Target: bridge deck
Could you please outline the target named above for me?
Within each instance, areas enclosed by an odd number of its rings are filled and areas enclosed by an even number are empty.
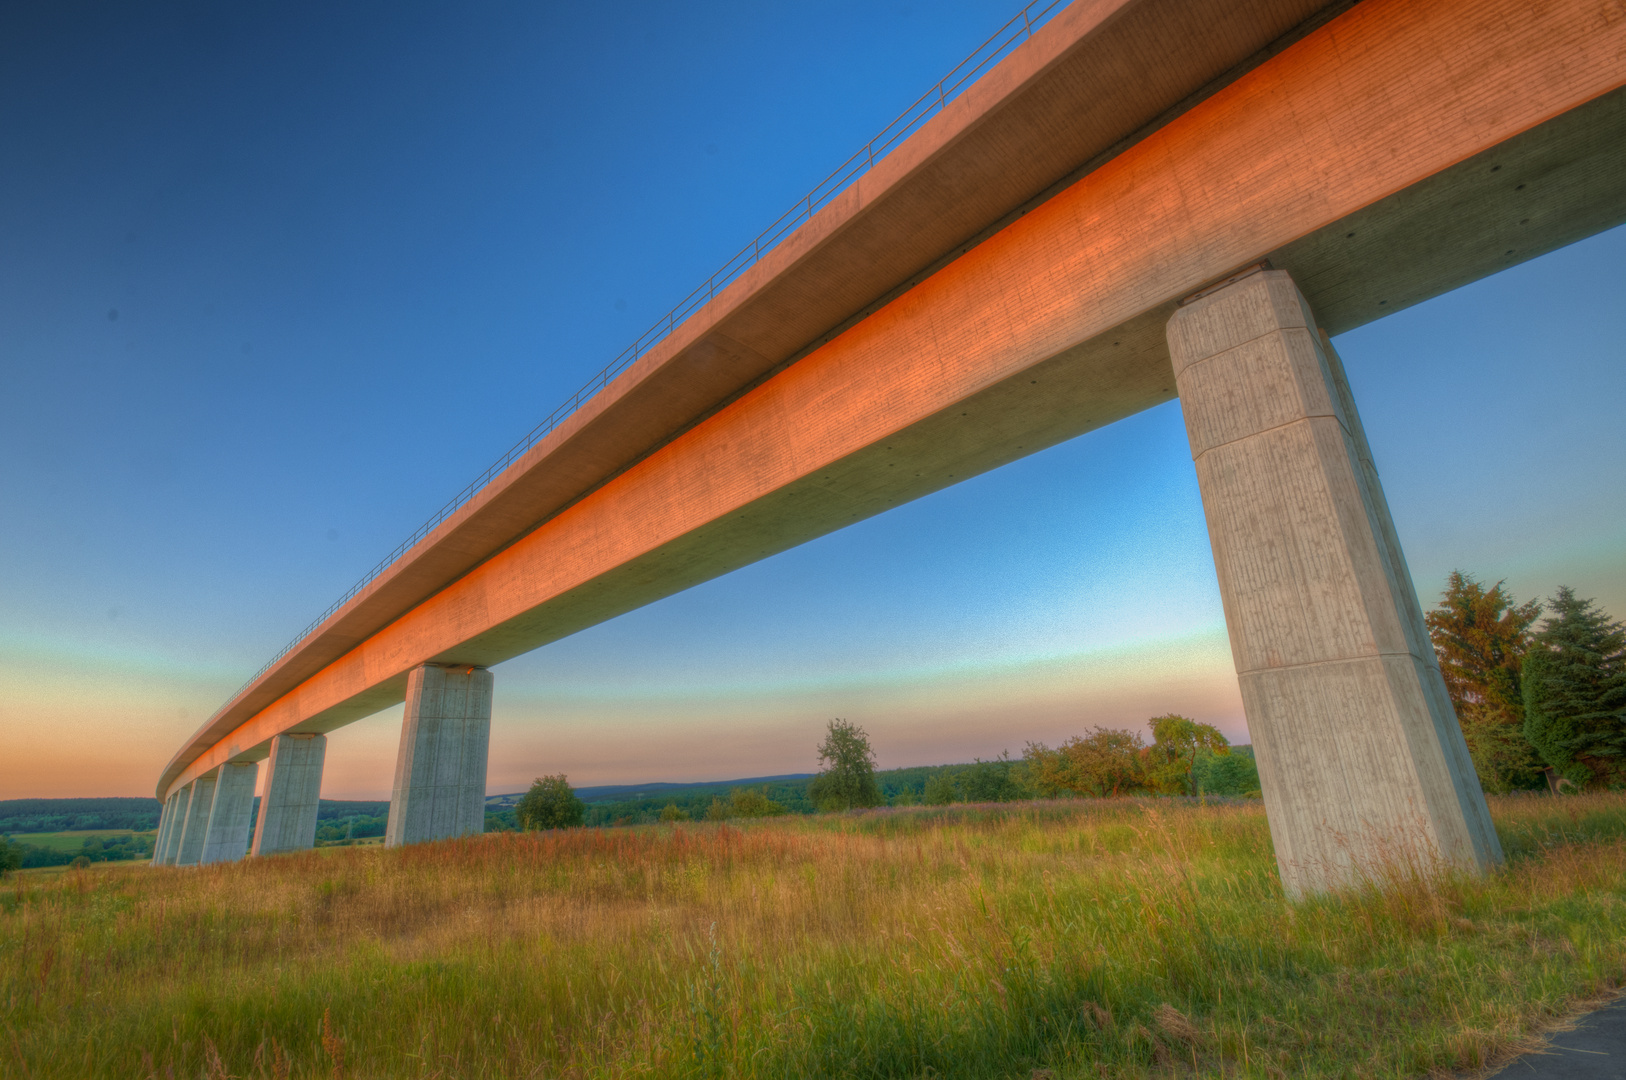
[[[1386,0],[1316,15],[1313,2],[1076,2],[529,452],[204,725],[163,772],[159,795],[224,761],[258,758],[277,731],[328,731],[401,699],[407,669],[425,661],[490,664],[1173,396],[1162,326],[1175,299],[1262,256],[1293,273],[1328,328],[1338,332],[1626,219],[1626,76],[1626,30],[1577,0],[1536,16],[1510,0],[1447,0],[1424,11]]]

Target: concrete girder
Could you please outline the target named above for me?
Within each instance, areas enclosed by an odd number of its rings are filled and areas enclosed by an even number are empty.
[[[403,699],[409,670],[424,663],[488,666],[630,609],[1175,396],[1162,329],[1179,298],[1262,256],[1291,271],[1329,331],[1344,329],[1626,219],[1626,24],[1596,22],[1591,4],[1559,0],[1538,10],[1512,0],[1444,0],[1426,5],[1366,0],[1175,116],[728,404],[630,463],[611,462],[606,480],[577,501],[253,712],[229,704],[165,770],[161,793],[229,759],[262,756],[278,733],[329,731]],[[1399,237],[1452,231],[1455,243],[1399,248]],[[1502,247],[1515,228],[1522,246]]]

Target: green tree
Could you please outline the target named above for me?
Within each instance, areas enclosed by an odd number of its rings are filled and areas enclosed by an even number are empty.
[[[788,809],[781,804],[770,799],[765,785],[761,790],[753,788],[732,788],[730,796],[730,816],[751,818],[788,815]]]
[[[515,819],[522,830],[540,830],[579,826],[583,823],[586,807],[569,784],[565,774],[537,778],[515,807]]]
[[[927,805],[947,805],[961,800],[956,780],[957,770],[944,769],[927,778],[924,788],[922,801]]]
[[[704,817],[708,821],[725,821],[731,817],[730,805],[718,797],[714,796]]]
[[[674,822],[691,820],[689,814],[677,806],[675,802],[669,802],[660,814],[659,820],[663,822]]]
[[[1200,754],[1223,756],[1230,754],[1229,740],[1216,728],[1177,714],[1167,714],[1147,721],[1155,742],[1142,752],[1146,785],[1159,794],[1185,795],[1194,793],[1193,770]]]
[[[5,877],[11,872],[21,868],[23,859],[23,850],[21,845],[11,843],[9,837],[0,836],[0,878]]]
[[[822,771],[809,783],[808,796],[819,810],[827,812],[882,805],[884,801],[875,777],[875,759],[866,732],[856,724],[839,718],[831,721],[825,739],[817,749]]]
[[[1626,778],[1626,628],[1593,607],[1594,601],[1578,599],[1570,587],[1561,587],[1551,603],[1553,613],[1535,636],[1535,645],[1526,656],[1523,669],[1524,733],[1544,759],[1576,783],[1615,784]]]
[[[1425,615],[1435,653],[1481,785],[1486,791],[1498,792],[1540,786],[1542,780],[1538,755],[1524,733],[1522,666],[1533,640],[1530,629],[1542,611],[1538,600],[1516,605],[1500,581],[1488,589],[1470,575],[1453,570],[1438,606]]]
[[[1022,762],[1010,760],[1008,751],[991,760],[976,759],[973,764],[958,770],[957,785],[965,801],[974,803],[987,802],[1008,802],[1032,797],[1033,793],[1026,782],[1026,768]]]
[[[1146,786],[1142,752],[1145,748],[1142,738],[1135,732],[1097,727],[1084,736],[1074,736],[1053,750],[1040,743],[1029,743],[1024,753],[1031,784],[1042,797],[1065,794],[1095,797],[1128,795],[1144,791]]]
[[[1260,794],[1261,785],[1255,760],[1247,754],[1233,751],[1222,755],[1202,750],[1198,755],[1192,769],[1192,780],[1195,791],[1200,794],[1226,796],[1256,796]]]

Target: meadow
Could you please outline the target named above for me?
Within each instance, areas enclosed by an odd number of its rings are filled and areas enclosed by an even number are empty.
[[[1488,877],[1396,871],[1346,893],[1293,904],[1282,897],[1260,804],[1134,799],[881,810],[829,816],[483,836],[407,848],[347,847],[194,869],[109,865],[47,879],[17,874],[0,888],[0,1074],[22,1077],[1019,1077],[1030,1080],[1109,1076],[1400,1077],[1471,1071],[1507,1057],[1559,1017],[1626,982],[1626,795],[1493,798],[1508,865]]]
[[[126,829],[93,829],[38,833],[18,833],[11,836],[12,841],[55,851],[76,852],[82,850],[85,839],[108,840],[124,840],[145,837],[150,841],[156,834],[155,829],[142,832]]]

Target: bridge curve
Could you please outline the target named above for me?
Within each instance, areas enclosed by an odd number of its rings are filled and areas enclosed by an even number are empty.
[[[167,817],[181,792],[272,754],[278,736],[318,736],[402,700],[424,665],[469,674],[661,597],[1176,396],[1166,325],[1182,300],[1262,260],[1292,276],[1320,330],[1334,334],[1626,220],[1626,20],[1600,20],[1595,4],[1557,0],[1538,12],[1512,0],[1442,0],[1421,10],[1395,0],[1078,0],[1053,18],[492,480],[211,717],[178,751],[157,782]]]

